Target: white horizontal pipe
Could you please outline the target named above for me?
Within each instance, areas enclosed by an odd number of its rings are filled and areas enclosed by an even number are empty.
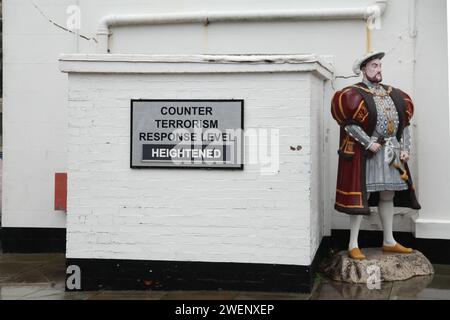
[[[108,53],[108,37],[110,34],[110,28],[116,26],[141,25],[179,24],[186,23],[197,23],[208,24],[214,22],[231,22],[278,21],[286,21],[293,20],[297,21],[308,20],[338,20],[367,19],[378,12],[383,14],[387,5],[387,0],[380,0],[374,5],[366,7],[348,8],[329,8],[313,9],[274,11],[255,11],[247,12],[237,11],[215,12],[198,12],[175,14],[171,13],[167,14],[137,14],[109,15],[102,18],[98,27],[97,36],[100,52],[104,53]]]

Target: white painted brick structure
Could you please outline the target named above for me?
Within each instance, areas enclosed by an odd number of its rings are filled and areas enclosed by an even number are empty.
[[[263,56],[251,62],[236,62],[233,56],[222,56],[212,63],[210,56],[70,55],[61,56],[60,70],[69,73],[68,134],[68,183],[67,258],[159,260],[260,263],[303,265],[310,265],[323,234],[323,203],[321,165],[324,149],[322,135],[324,107],[323,101],[330,101],[326,88],[331,72],[330,66],[314,56]],[[244,170],[164,169],[130,169],[130,99],[244,99],[244,130],[279,129],[279,168],[272,174],[262,174],[262,165],[244,162]],[[248,161],[249,140],[245,139],[244,155]]]

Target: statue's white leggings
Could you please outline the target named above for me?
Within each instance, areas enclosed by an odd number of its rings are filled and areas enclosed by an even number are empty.
[[[396,244],[393,235],[393,223],[394,209],[393,200],[395,193],[394,191],[380,191],[380,199],[378,207],[383,229],[383,245],[387,245],[391,246]],[[362,215],[350,215],[350,233],[349,250],[358,247],[358,235],[360,227],[361,222],[363,217]]]

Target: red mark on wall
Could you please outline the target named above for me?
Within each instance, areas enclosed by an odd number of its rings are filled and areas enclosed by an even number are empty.
[[[67,173],[55,173],[55,210],[62,210],[66,211],[67,209]]]

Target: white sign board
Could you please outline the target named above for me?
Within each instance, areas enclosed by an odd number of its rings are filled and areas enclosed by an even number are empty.
[[[131,168],[165,167],[178,168],[222,168],[243,169],[242,139],[243,135],[243,100],[131,100],[131,157],[130,164]]]

